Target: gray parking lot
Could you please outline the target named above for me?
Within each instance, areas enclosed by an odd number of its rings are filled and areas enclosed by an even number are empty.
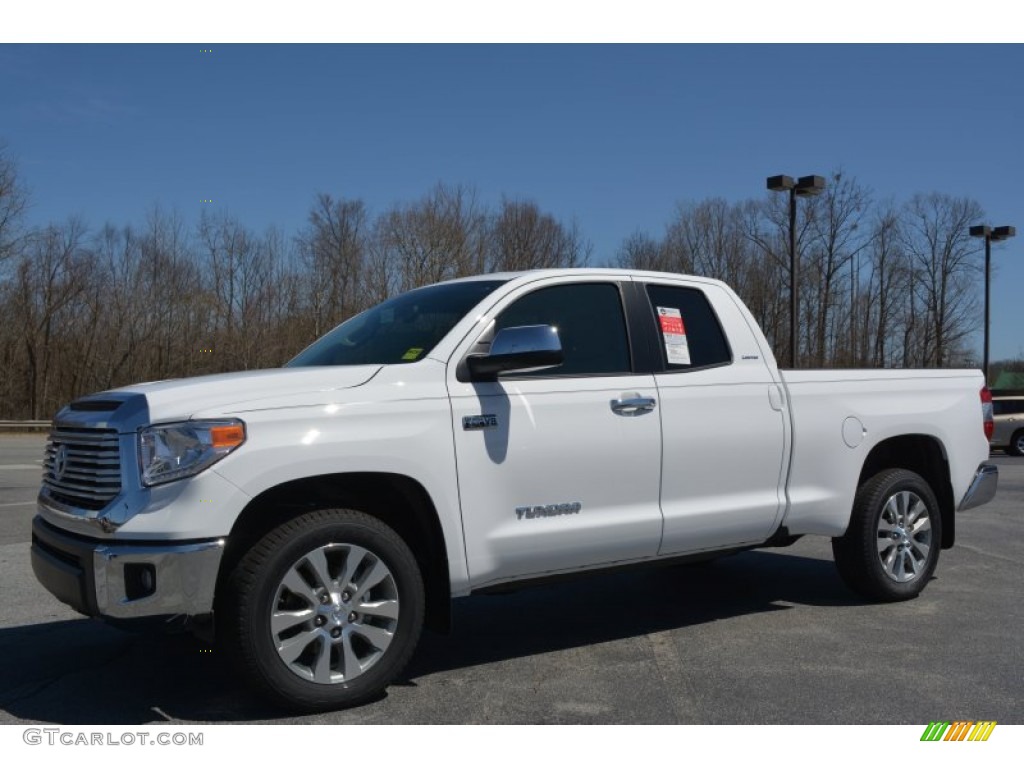
[[[943,552],[936,577],[917,601],[887,605],[865,604],[846,589],[834,571],[828,540],[805,538],[789,549],[748,552],[702,566],[676,566],[613,574],[456,602],[452,636],[426,634],[405,675],[382,698],[358,709],[297,718],[269,709],[229,674],[218,652],[187,636],[148,636],[123,632],[81,617],[59,603],[35,582],[29,563],[30,524],[44,438],[37,435],[0,435],[0,723],[133,724],[164,721],[371,723],[906,723],[961,719],[1024,723],[1022,516],[1024,509],[1024,459],[996,455],[1002,478],[996,502],[959,516],[957,547]]]

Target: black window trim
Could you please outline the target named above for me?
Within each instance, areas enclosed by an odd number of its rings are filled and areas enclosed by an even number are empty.
[[[649,304],[643,284],[635,280],[623,284],[626,303],[627,328],[629,333],[631,348],[634,352],[634,374],[645,375],[658,373],[662,365],[660,354],[656,347],[656,325],[653,315],[645,306]]]
[[[648,280],[639,280],[635,283],[639,298],[643,305],[642,313],[646,319],[646,335],[653,347],[655,366],[651,372],[658,374],[689,374],[695,372],[730,366],[735,363],[735,357],[728,337],[713,304],[701,287],[696,285],[679,283],[669,281],[663,282]],[[729,357],[727,361],[686,368],[669,369],[663,349],[657,341],[660,335],[653,304],[647,290],[648,286],[664,287],[700,291],[723,337]]]

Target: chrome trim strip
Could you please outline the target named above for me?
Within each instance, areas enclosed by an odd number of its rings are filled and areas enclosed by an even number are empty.
[[[50,495],[48,487],[43,486],[36,500],[38,512],[45,521],[70,532],[92,537],[98,536],[103,538],[113,533],[122,525],[147,506],[149,494],[148,489],[137,489],[128,493],[124,489],[102,509],[96,510],[85,509],[61,502]]]
[[[957,509],[963,511],[980,506],[992,500],[995,496],[998,483],[998,469],[994,464],[982,463],[978,468],[974,479]]]

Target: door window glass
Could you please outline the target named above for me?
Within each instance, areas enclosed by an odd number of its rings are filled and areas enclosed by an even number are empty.
[[[564,355],[564,363],[560,366],[529,373],[513,373],[509,376],[556,376],[628,374],[631,370],[628,336],[619,290],[616,285],[604,283],[578,283],[553,286],[537,290],[520,298],[500,314],[496,321],[495,331],[510,327],[534,325],[551,325],[557,328]]]
[[[730,363],[732,358],[725,336],[714,312],[703,292],[699,289],[650,284],[646,288],[655,317],[658,336],[658,344],[663,363],[668,371],[685,370]]]

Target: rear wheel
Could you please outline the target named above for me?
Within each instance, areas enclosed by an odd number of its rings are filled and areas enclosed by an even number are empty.
[[[849,526],[845,536],[832,539],[836,565],[843,580],[858,593],[868,598],[881,601],[896,601],[910,599],[918,595],[931,577],[937,564],[941,543],[941,516],[937,500],[927,482],[914,472],[902,469],[890,469],[879,473],[862,485],[856,496]]]
[[[218,602],[219,628],[243,675],[272,699],[291,707],[307,710],[326,710],[359,704],[381,693],[407,663],[418,641],[424,614],[424,588],[415,558],[403,540],[380,520],[352,510],[321,510],[298,517],[270,532],[245,555],[227,581],[224,595]]]
[[[1009,442],[1007,450],[1008,453],[1015,456],[1019,456],[1024,455],[1024,429],[1022,429],[1013,434]]]

